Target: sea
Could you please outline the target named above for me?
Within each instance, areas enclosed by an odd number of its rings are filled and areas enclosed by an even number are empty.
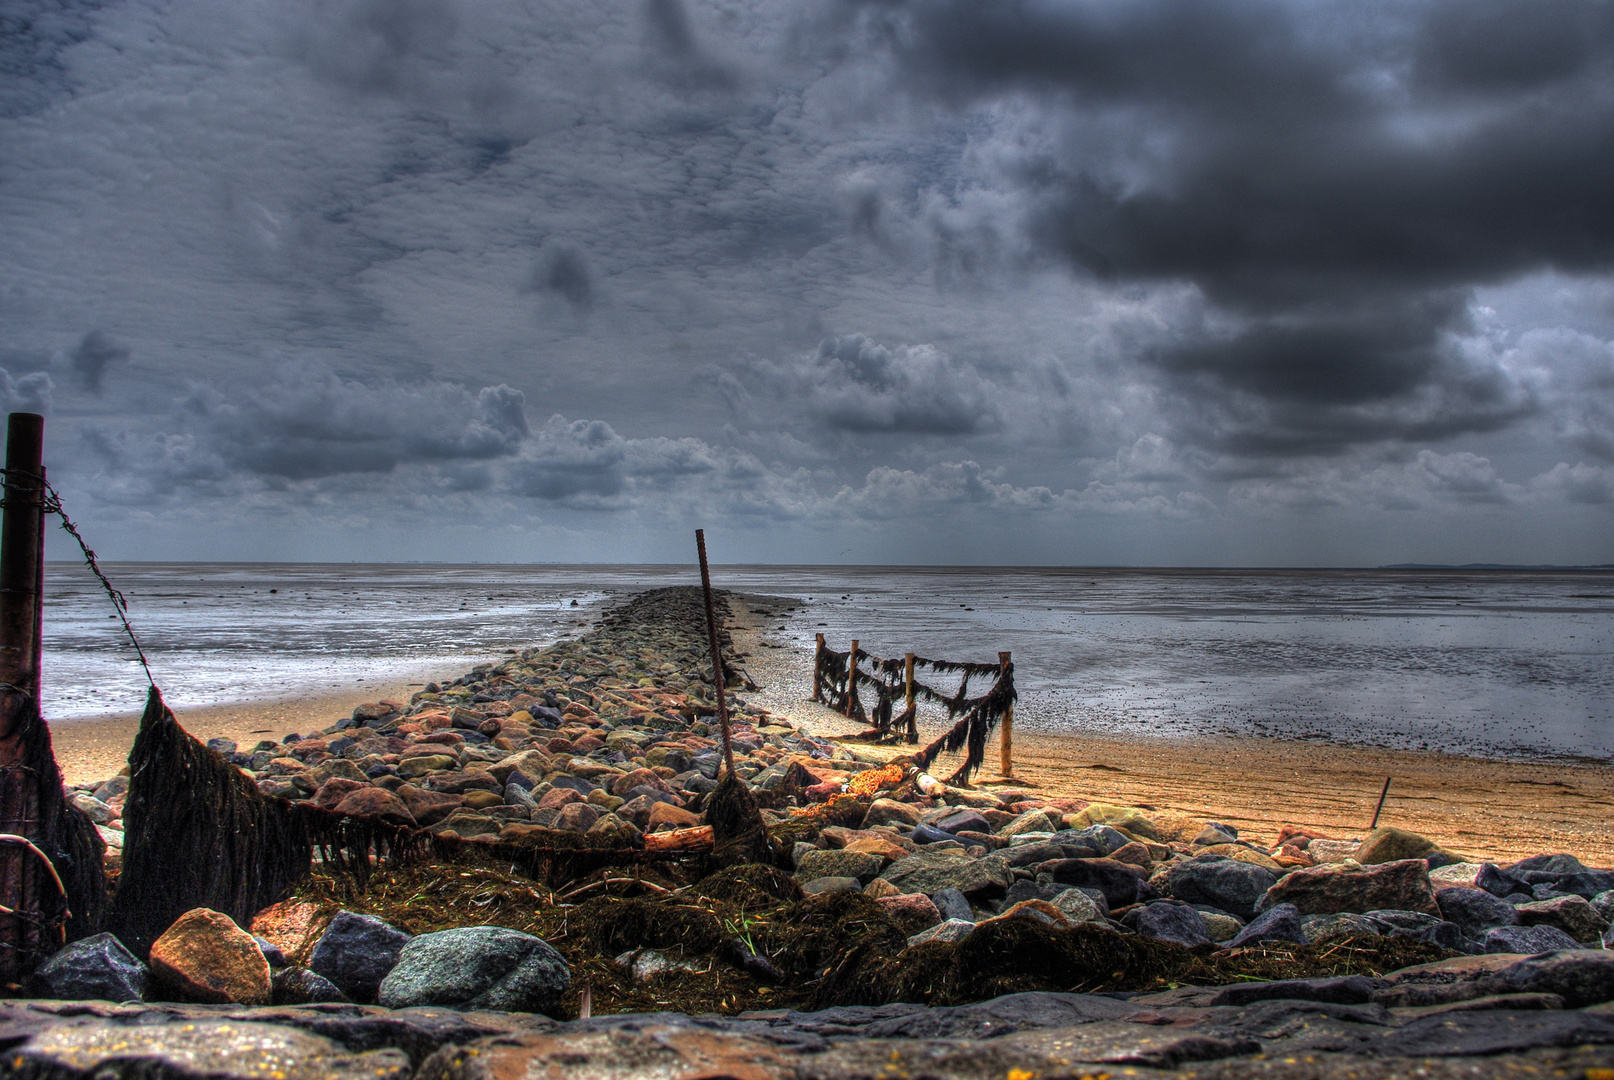
[[[855,638],[873,655],[991,662],[1011,652],[1020,696],[1015,723],[1053,731],[1184,739],[1230,735],[1443,751],[1475,756],[1614,761],[1614,570],[1259,570],[806,566],[716,566],[716,588],[793,598],[801,606],[769,628],[769,638],[809,664],[815,633],[841,651]],[[164,696],[178,708],[296,698],[447,679],[520,648],[552,643],[585,630],[612,601],[634,591],[699,581],[696,567],[630,565],[254,564],[106,563]],[[53,722],[136,712],[143,704],[146,681],[101,584],[78,563],[47,566],[42,707]]]

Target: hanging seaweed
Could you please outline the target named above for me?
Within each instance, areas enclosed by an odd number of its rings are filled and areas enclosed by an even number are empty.
[[[977,699],[963,700],[962,695],[949,706],[950,717],[963,714],[947,732],[915,755],[915,763],[927,770],[940,752],[966,749],[966,760],[947,781],[953,784],[964,784],[983,763],[987,738],[1017,699],[1013,681],[1013,664],[1005,662],[1001,667],[999,677],[989,692]]]
[[[314,806],[264,796],[244,773],[185,732],[152,686],[129,762],[132,774],[126,803],[123,871],[108,922],[127,947],[141,956],[180,914],[195,907],[208,907],[245,924],[259,910],[281,899],[309,872],[314,856],[353,877],[360,887],[369,870],[372,851],[378,858],[401,852],[415,841],[412,830],[370,818],[345,817]]]
[[[13,952],[6,969],[26,974],[67,942],[88,936],[100,930],[105,892],[103,865],[104,844],[90,819],[68,801],[52,748],[49,730],[40,715],[37,698],[8,686],[0,691],[0,708],[8,717],[6,747],[17,750],[17,758],[0,764],[0,804],[9,810],[0,820],[0,875],[24,886],[15,892],[29,901],[13,912],[0,912],[0,947]]]

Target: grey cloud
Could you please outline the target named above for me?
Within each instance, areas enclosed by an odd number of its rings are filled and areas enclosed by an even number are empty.
[[[710,56],[697,39],[689,14],[682,0],[645,0],[643,10],[648,41],[654,54],[661,60],[663,75],[675,85],[688,90],[730,90],[736,87],[738,80],[735,72],[727,65]]]
[[[43,372],[34,372],[15,379],[6,369],[0,368],[0,412],[10,413],[14,411],[47,414],[52,410],[54,386],[48,375]]]
[[[1271,401],[1350,406],[1401,401],[1430,390],[1460,400],[1472,388],[1443,387],[1445,339],[1466,332],[1469,289],[1552,266],[1573,273],[1614,269],[1614,141],[1614,101],[1603,91],[1614,69],[1614,9],[1593,0],[1490,0],[1481,7],[1430,0],[1390,12],[1343,2],[1298,6],[1267,0],[1154,0],[1122,6],[915,0],[860,6],[858,26],[897,59],[910,83],[963,107],[1026,99],[1039,103],[1040,138],[1005,147],[1005,173],[1025,199],[1024,228],[1035,246],[1091,276],[1117,283],[1191,281],[1231,330],[1148,353],[1165,374]],[[1487,430],[1497,413],[1460,408],[1436,423],[1453,432]],[[1429,438],[1424,424],[1400,430],[1389,424],[1351,437]]]
[[[315,479],[349,473],[383,473],[408,463],[447,463],[493,459],[513,454],[528,435],[523,394],[505,385],[486,387],[474,396],[458,386],[444,383],[402,384],[387,379],[372,384],[344,377],[318,364],[291,364],[278,369],[273,380],[258,385],[230,387],[227,391],[200,385],[189,395],[178,425],[197,445],[188,458],[215,457],[240,473],[283,481]]]
[[[128,360],[131,354],[130,348],[115,341],[100,330],[93,330],[85,335],[68,357],[72,372],[83,387],[96,394],[101,393],[106,371],[111,364]]]
[[[529,291],[554,296],[565,302],[574,314],[587,315],[594,306],[596,289],[593,272],[583,251],[575,245],[563,243],[547,244],[525,287]]]
[[[756,363],[739,381],[749,399],[782,395],[830,430],[860,434],[880,433],[951,436],[968,435],[997,429],[1002,423],[1001,390],[969,364],[930,345],[885,346],[860,333],[824,339],[816,352],[795,362]]]

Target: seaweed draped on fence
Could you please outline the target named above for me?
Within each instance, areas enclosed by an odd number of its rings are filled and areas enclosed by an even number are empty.
[[[111,914],[111,927],[131,950],[144,957],[153,941],[187,910],[202,906],[227,914],[243,926],[261,909],[283,898],[292,886],[308,874],[315,854],[361,881],[368,873],[371,849],[381,856],[411,842],[411,830],[372,819],[346,817],[306,804],[263,796],[249,777],[184,731],[153,686],[130,757],[131,777],[125,812],[124,867]]]
[[[918,744],[917,701],[932,701],[946,709],[950,729],[915,755],[914,760],[921,768],[928,768],[940,753],[966,749],[966,760],[949,780],[954,784],[966,781],[983,763],[987,738],[1016,702],[1013,664],[1005,658],[1000,664],[956,662],[913,657],[914,677],[909,677],[906,658],[880,659],[859,648],[854,655],[821,647],[816,657],[815,699],[850,717],[873,726],[869,736],[879,741]],[[918,679],[919,671],[960,675],[956,690],[949,694]],[[986,692],[973,698],[968,694],[972,678],[991,677],[994,681]],[[866,686],[875,698],[872,712],[865,709],[857,688]],[[900,697],[905,703],[904,711],[894,716],[895,703]]]

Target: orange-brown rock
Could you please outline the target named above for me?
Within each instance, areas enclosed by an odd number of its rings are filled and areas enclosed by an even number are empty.
[[[844,850],[854,852],[872,854],[894,861],[904,858],[910,852],[887,838],[876,836],[862,836],[844,845]]]
[[[324,930],[327,920],[320,918],[318,905],[307,901],[283,901],[262,910],[250,921],[249,932],[277,946],[292,964],[305,965],[308,957]]]
[[[464,796],[431,791],[408,784],[396,788],[395,793],[421,827],[429,826],[445,819],[456,809],[464,805]]]
[[[257,943],[228,916],[205,908],[194,908],[181,916],[150,947],[150,968],[159,979],[186,998],[204,1003],[260,1005],[270,1003],[270,968]]]
[[[650,809],[645,832],[652,831],[663,825],[671,825],[676,828],[692,827],[701,824],[701,817],[691,812],[667,803],[658,802]]]
[[[1150,853],[1143,843],[1136,841],[1132,841],[1112,852],[1109,857],[1117,861],[1140,867],[1147,870],[1151,865]]]
[[[313,800],[314,804],[324,809],[333,809],[351,792],[369,787],[366,783],[342,777],[332,777],[324,782],[315,793]]]

